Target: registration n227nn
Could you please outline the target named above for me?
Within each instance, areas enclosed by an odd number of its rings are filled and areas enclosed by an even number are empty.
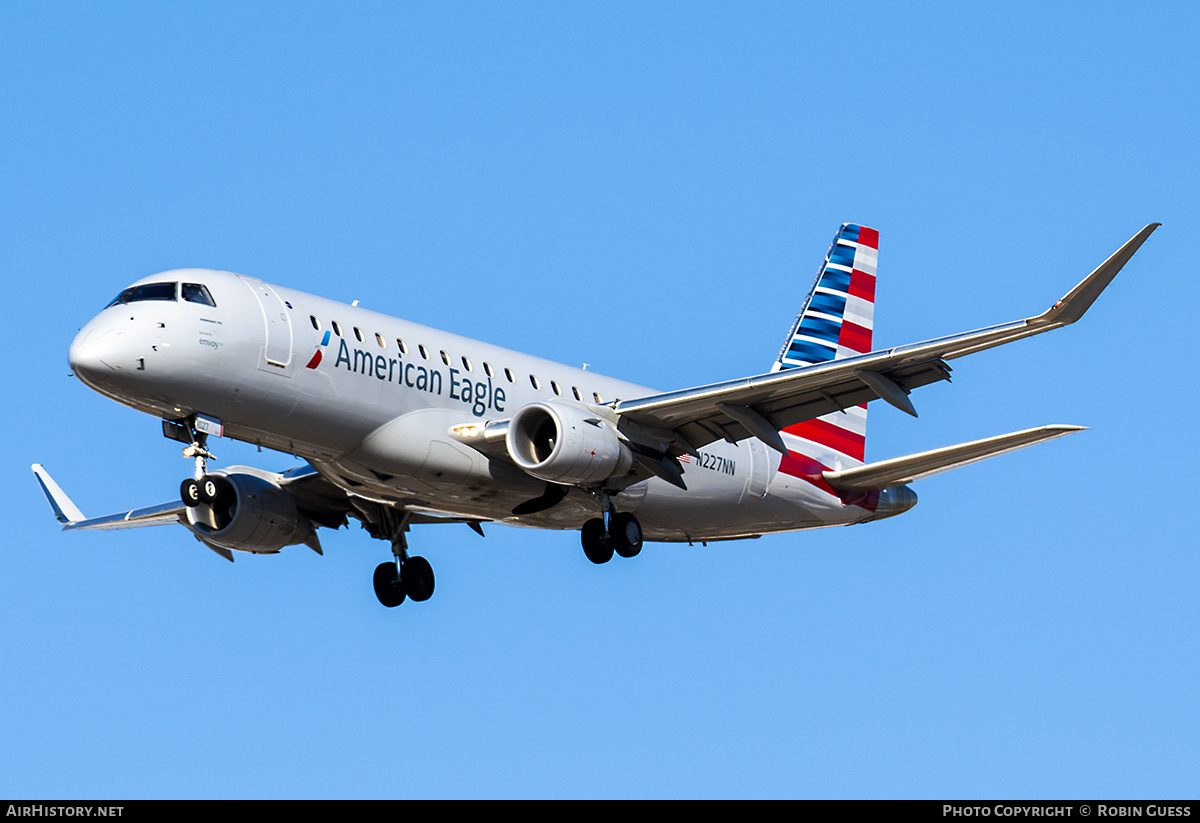
[[[838,231],[773,364],[761,374],[665,393],[229,272],[183,268],[143,278],[126,288],[81,330],[68,351],[73,374],[99,393],[160,419],[165,436],[181,441],[192,464],[176,500],[101,517],[87,518],[38,463],[32,467],[65,531],[179,523],[212,550],[232,561],[234,551],[270,554],[301,543],[320,553],[319,527],[336,528],[357,518],[371,536],[389,541],[394,558],[375,569],[374,590],[385,607],[429,598],[435,583],[429,562],[409,552],[407,533],[416,524],[465,524],[482,534],[485,521],[580,532],[584,553],[594,564],[638,554],[645,541],[702,542],[865,522],[901,514],[917,503],[909,483],[933,474],[1077,431],[1079,426],[1049,425],[897,458],[864,463],[868,402],[879,399],[915,417],[911,391],[950,377],[950,360],[1075,322],[1159,225],[1147,225],[1052,307],[1026,319],[894,348],[872,349],[878,231],[846,223]],[[210,468],[209,438],[224,436],[297,456],[305,465],[282,473],[247,467]]]

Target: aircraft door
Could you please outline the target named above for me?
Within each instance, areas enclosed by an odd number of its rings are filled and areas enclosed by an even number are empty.
[[[293,345],[291,320],[287,307],[282,299],[269,285],[260,281],[245,281],[257,299],[265,325],[265,341],[259,366],[262,370],[280,374],[290,377]]]
[[[751,472],[746,492],[752,497],[761,499],[766,496],[769,488],[771,470],[770,465],[771,455],[765,445],[755,437],[748,438],[751,460]]]

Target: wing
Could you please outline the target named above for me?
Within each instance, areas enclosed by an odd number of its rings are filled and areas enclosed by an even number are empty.
[[[63,524],[63,531],[80,530],[107,530],[184,523],[186,519],[186,509],[183,501],[179,500],[87,519],[40,463],[31,467],[59,522]]]
[[[361,506],[363,502],[370,503],[374,498],[355,494],[331,480],[311,465],[306,465],[284,473],[280,476],[279,485],[292,497],[300,511],[315,523],[332,529],[344,525],[347,514],[361,520],[365,517]],[[414,525],[467,524],[478,533],[482,533],[481,526],[487,519],[458,516],[445,516],[410,510],[408,514],[408,522]],[[354,500],[360,501],[360,505],[355,505]]]
[[[951,369],[946,361],[1076,322],[1160,223],[1147,225],[1046,312],[1026,319],[849,358],[620,402],[614,406],[624,432],[636,439],[657,441],[668,454],[677,455],[695,450],[720,438],[734,442],[754,435],[783,453],[787,452],[778,432],[787,426],[879,398],[915,416],[908,394],[915,388],[949,378]]]
[[[41,464],[33,464],[31,468],[64,531],[122,529],[156,525],[187,524],[186,506],[181,499],[96,517],[87,518],[49,474]],[[292,497],[299,511],[317,525],[335,529],[345,524],[347,515],[361,518],[361,513],[351,502],[350,494],[308,465],[278,475],[278,484]],[[443,517],[430,514],[416,513],[409,516],[412,524],[439,524],[462,523],[481,533],[481,519],[460,517]],[[213,549],[227,556],[226,551]]]

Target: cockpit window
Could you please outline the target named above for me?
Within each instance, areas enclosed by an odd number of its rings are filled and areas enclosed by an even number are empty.
[[[192,283],[182,283],[182,296],[185,301],[209,306],[216,307],[215,302],[205,285]]]
[[[154,283],[132,286],[122,291],[108,306],[144,301],[175,301],[177,283]]]

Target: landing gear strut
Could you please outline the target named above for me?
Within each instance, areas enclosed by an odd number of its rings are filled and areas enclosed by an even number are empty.
[[[219,477],[207,475],[207,461],[215,459],[215,455],[207,451],[207,433],[196,430],[193,418],[188,418],[186,424],[181,422],[164,421],[164,434],[170,438],[189,443],[183,450],[183,455],[194,460],[193,477],[186,479],[181,483],[180,492],[182,500],[189,509],[202,505],[212,505],[220,498],[228,486],[228,482]]]
[[[581,541],[586,556],[592,563],[601,564],[611,559],[614,553],[626,558],[636,556],[641,550],[643,542],[642,530],[639,521],[632,513],[608,511],[604,518],[594,518],[586,521],[581,529]]]

